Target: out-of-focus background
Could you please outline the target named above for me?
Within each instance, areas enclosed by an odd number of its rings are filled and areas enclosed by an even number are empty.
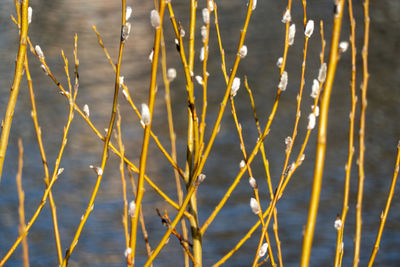
[[[400,66],[398,56],[400,52],[400,1],[372,1],[370,8],[371,22],[369,57],[370,77],[366,128],[365,191],[363,210],[363,233],[360,264],[365,265],[371,252],[391,181],[397,144],[400,136],[400,89]],[[33,16],[29,31],[32,42],[41,46],[49,66],[63,85],[67,86],[60,53],[62,48],[70,59],[72,72],[74,32],[79,36],[80,84],[77,102],[80,106],[89,105],[92,120],[98,129],[105,129],[109,120],[114,84],[114,74],[98,43],[91,24],[96,25],[115,62],[119,43],[121,7],[120,1],[32,0]],[[327,266],[333,263],[336,242],[335,217],[341,212],[348,143],[348,116],[350,108],[349,90],[351,66],[350,51],[341,56],[334,86],[330,109],[327,154],[319,212],[310,266]],[[18,202],[15,179],[18,155],[17,140],[21,138],[25,147],[22,183],[26,194],[26,215],[29,220],[43,195],[44,175],[30,112],[31,106],[25,78],[17,102],[0,189],[0,258],[6,253],[18,235]],[[90,197],[96,178],[89,165],[99,165],[103,144],[77,114],[74,119],[61,165],[65,170],[53,188],[60,226],[63,250],[68,247]],[[252,17],[245,43],[249,50],[247,57],[240,63],[238,74],[242,79],[247,76],[254,95],[260,121],[264,126],[271,110],[279,77],[276,61],[283,53],[284,29],[281,19],[287,1],[260,1]],[[111,154],[94,208],[70,261],[70,266],[123,266],[125,245],[121,220],[123,211],[121,181],[118,167],[119,159]],[[303,227],[306,223],[313,173],[316,137],[315,130],[310,139],[304,164],[298,169],[278,205],[279,232],[285,266],[297,265],[300,258]],[[296,96],[299,90],[304,39],[302,1],[294,1],[292,15],[297,31],[294,45],[289,49],[287,69],[290,83],[282,96],[276,117],[265,143],[275,186],[282,170],[285,149],[284,138],[292,133],[296,107]],[[241,156],[238,136],[228,107],[222,123],[221,130],[204,171],[208,177],[198,190],[200,223],[204,222],[238,173]],[[153,45],[153,30],[148,19],[154,1],[127,0],[133,9],[132,30],[124,52],[122,74],[136,104],[147,102],[150,67],[148,57]],[[239,186],[204,236],[204,266],[210,266],[230,250],[257,220],[248,206],[252,192],[245,175]],[[41,70],[37,59],[28,52],[42,133],[50,170],[54,166],[68,112],[67,102],[58,93],[58,89]],[[309,1],[306,15],[317,23],[308,51],[303,104],[298,136],[293,155],[297,155],[304,136],[311,103],[310,93],[312,81],[317,75],[320,64],[319,55],[321,46],[319,21],[323,19],[327,45],[326,62],[328,58],[333,13],[333,0]],[[0,1],[0,114],[3,119],[8,100],[18,46],[18,31],[9,16],[16,13],[12,1]],[[179,164],[184,167],[187,116],[185,82],[167,13],[164,30],[169,66],[177,69],[178,77],[171,85]],[[246,1],[217,0],[222,40],[226,55],[228,72],[232,65],[246,11]],[[55,266],[57,262],[49,205],[47,205],[28,235],[31,266]],[[221,59],[212,15],[210,38],[207,138],[214,123],[225,88],[220,66]],[[398,266],[400,262],[400,199],[397,187],[376,261],[376,266]],[[143,131],[136,116],[124,99],[120,97],[123,139],[128,157],[136,164],[139,160]],[[150,242],[153,249],[166,230],[156,215],[155,208],[167,210],[172,218],[176,213],[147,185],[143,206]],[[173,171],[152,141],[146,173],[172,198],[176,199]],[[352,263],[357,185],[357,152],[354,161],[348,219],[345,228],[343,265],[348,267]],[[246,91],[242,87],[235,99],[247,149],[251,150],[257,140],[257,133]],[[159,78],[153,130],[165,146],[170,149],[162,82]],[[181,249],[177,240],[172,238],[155,262],[155,266],[183,266]],[[358,62],[357,69],[357,93],[360,100],[361,56],[363,29],[362,0],[353,1],[356,22]],[[254,256],[259,236],[259,231],[232,257],[226,266],[247,266]],[[263,209],[269,203],[262,162],[259,156],[252,165],[262,193]],[[195,75],[202,73],[199,56],[201,45],[201,11],[207,1],[198,1]],[[189,8],[188,1],[174,0],[175,16],[188,32]],[[350,29],[346,5],[341,40],[348,40]],[[138,267],[146,260],[145,249],[140,236],[137,255]],[[6,266],[21,266],[21,248],[18,248]],[[198,103],[201,98],[201,87],[195,84]]]

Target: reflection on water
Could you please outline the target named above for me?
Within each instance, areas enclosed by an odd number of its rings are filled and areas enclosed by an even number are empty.
[[[99,130],[107,127],[112,100],[114,76],[112,69],[99,46],[91,25],[95,25],[102,35],[104,43],[115,61],[117,53],[120,29],[120,1],[42,1],[33,1],[34,16],[30,29],[30,38],[34,44],[40,44],[45,53],[48,64],[63,85],[67,87],[60,50],[64,50],[72,63],[73,34],[79,35],[80,86],[77,102],[82,107],[86,102],[90,107],[91,119]],[[368,100],[366,176],[361,264],[365,265],[370,253],[392,175],[395,147],[400,131],[400,127],[396,120],[400,115],[399,105],[400,65],[396,56],[399,52],[399,3],[387,0],[371,3],[370,81]],[[347,156],[347,132],[349,105],[350,53],[342,56],[334,88],[330,114],[327,157],[320,209],[312,254],[312,266],[330,265],[334,257],[336,234],[333,223],[341,207],[345,163]],[[4,255],[18,234],[18,205],[15,182],[17,166],[17,139],[22,138],[25,146],[23,184],[26,194],[27,218],[31,216],[43,192],[43,172],[30,115],[30,102],[25,83],[23,83],[16,108],[0,192],[0,254]],[[103,145],[77,115],[72,126],[67,147],[61,164],[65,171],[55,185],[53,190],[57,206],[63,249],[69,245],[80,218],[85,209],[95,182],[95,176],[88,166],[98,164]],[[251,22],[246,41],[249,51],[248,56],[240,64],[237,76],[247,77],[256,97],[255,101],[261,122],[265,124],[273,102],[278,74],[275,62],[281,56],[284,26],[280,21],[286,1],[259,1]],[[93,213],[89,218],[69,266],[123,266],[124,237],[121,222],[122,210],[121,187],[117,157],[111,155]],[[285,265],[296,265],[299,261],[303,227],[307,218],[308,204],[312,180],[315,143],[315,132],[306,151],[306,159],[278,204],[279,231]],[[201,223],[206,219],[237,173],[241,155],[236,132],[231,113],[227,110],[215,147],[205,168],[207,179],[198,192]],[[298,91],[302,56],[302,7],[299,1],[293,4],[293,21],[298,25],[295,45],[289,50],[287,70],[289,74],[288,90],[282,95],[277,117],[266,142],[274,183],[280,174],[284,158],[284,138],[291,134],[295,113],[296,95]],[[136,104],[147,101],[150,67],[148,59],[153,43],[153,32],[148,19],[153,1],[127,1],[134,9],[133,27],[124,54],[122,73]],[[230,250],[256,220],[248,207],[251,191],[245,178],[204,236],[204,264],[208,267]],[[38,107],[39,119],[50,167],[54,165],[68,109],[67,104],[50,80],[43,74],[36,59],[29,52],[29,57]],[[0,91],[0,116],[4,117],[17,49],[17,32],[8,15],[14,13],[12,4],[3,0],[0,4]],[[177,68],[179,77],[172,85],[172,97],[179,151],[178,162],[183,166],[185,154],[186,126],[186,101],[183,71],[175,49],[171,26],[166,19],[165,35],[169,66]],[[227,59],[227,68],[231,68],[245,13],[245,1],[217,0],[223,42]],[[31,262],[33,266],[54,266],[57,261],[53,239],[49,207],[45,207],[29,236]],[[400,240],[399,194],[395,194],[377,260],[378,266],[395,266],[400,260],[397,250]],[[213,125],[225,87],[220,68],[220,60],[215,29],[211,29],[209,90],[207,126]],[[121,96],[120,105],[123,116],[122,129],[128,157],[137,164],[140,153],[142,131],[138,120]],[[319,66],[320,39],[317,29],[309,44],[305,91],[298,140],[304,139],[306,119],[312,101],[308,96],[312,80],[317,74]],[[176,198],[173,173],[155,145],[151,142],[148,175],[175,200]],[[155,215],[155,208],[168,209],[171,218],[176,213],[148,188],[143,205],[151,244],[155,246],[165,230]],[[241,89],[235,99],[248,151],[256,143],[257,135],[250,108],[247,93]],[[344,265],[349,266],[352,260],[356,188],[356,165],[354,165],[350,207],[344,242]],[[169,139],[163,100],[164,89],[160,81],[153,130],[169,150]],[[308,16],[316,21],[324,18],[325,35],[327,39],[332,28],[331,1],[326,0],[308,4]],[[259,230],[229,263],[228,266],[247,266],[252,259],[258,240]],[[155,266],[177,266],[176,258],[168,255],[182,255],[177,241],[172,237],[157,261]],[[175,0],[174,4],[176,15],[188,32],[188,6],[186,2]],[[254,177],[258,178],[260,189],[267,192],[261,158],[257,158],[253,164]],[[362,9],[358,2],[355,10],[358,34],[357,47],[360,55],[362,40]],[[9,266],[21,266],[21,256],[19,248],[9,262]],[[144,246],[139,245],[137,265],[142,266],[146,258]],[[345,16],[342,39],[348,39],[349,25]],[[197,99],[202,99],[201,87],[195,85]],[[200,62],[195,63],[195,74],[202,73]],[[200,44],[198,34],[196,46],[196,60],[198,59]],[[199,1],[199,16],[204,3]],[[263,193],[264,208],[268,201]],[[294,147],[295,153],[300,149],[299,144]]]

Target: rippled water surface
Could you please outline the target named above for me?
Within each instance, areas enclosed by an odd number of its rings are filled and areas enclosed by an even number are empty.
[[[368,261],[391,180],[397,144],[400,134],[400,89],[400,64],[397,56],[400,52],[400,4],[396,1],[383,0],[371,2],[371,26],[369,56],[370,81],[368,91],[365,168],[366,172],[361,266]],[[79,106],[89,104],[92,122],[101,131],[108,126],[114,87],[113,71],[97,41],[92,25],[97,27],[112,58],[116,61],[120,30],[120,1],[37,0],[31,2],[34,12],[29,34],[33,43],[41,46],[51,69],[63,85],[67,87],[60,53],[62,48],[72,63],[73,37],[76,32],[79,38],[80,86],[77,101]],[[331,266],[333,261],[336,242],[336,231],[332,224],[341,210],[348,142],[349,85],[351,66],[350,53],[346,52],[340,60],[331,102],[326,163],[318,218],[310,266]],[[31,103],[24,78],[16,107],[0,189],[0,258],[6,253],[18,235],[18,201],[15,180],[18,158],[17,139],[22,138],[25,147],[24,158],[23,185],[26,195],[26,214],[29,219],[39,203],[44,189],[42,164],[30,115]],[[94,187],[96,177],[88,165],[99,165],[103,144],[76,113],[61,164],[66,169],[53,188],[58,214],[63,250],[68,247]],[[70,266],[123,266],[125,241],[121,221],[123,209],[118,157],[110,153],[103,180],[94,208],[70,261]],[[248,55],[240,64],[237,75],[242,78],[246,75],[255,96],[255,102],[261,124],[265,125],[273,104],[279,74],[275,64],[283,51],[284,26],[280,20],[287,1],[261,1],[254,12],[247,34]],[[316,134],[314,130],[307,148],[305,162],[297,171],[278,205],[279,231],[285,267],[299,264],[303,227],[306,222],[313,174]],[[303,43],[302,25],[303,17],[301,1],[294,1],[292,16],[297,28],[295,43],[289,50],[287,68],[289,75],[288,89],[282,95],[277,114],[265,143],[274,185],[278,182],[284,160],[284,138],[292,133],[295,116],[296,98],[300,84]],[[199,221],[204,222],[238,173],[241,151],[229,104],[219,134],[204,170],[208,177],[198,190]],[[257,220],[248,205],[252,192],[245,176],[224,208],[204,235],[204,266],[210,266],[228,252]],[[122,73],[136,104],[148,101],[150,64],[148,57],[153,45],[153,31],[149,22],[153,1],[128,1],[133,8],[132,32],[127,42],[122,65]],[[41,70],[37,59],[28,52],[43,138],[50,169],[54,166],[68,112],[68,105],[55,86]],[[0,1],[0,116],[4,117],[13,75],[19,33],[9,16],[15,13],[11,1]],[[177,69],[178,77],[171,86],[179,164],[183,169],[186,155],[186,129],[187,125],[185,80],[176,49],[169,20],[165,18],[165,41],[169,66]],[[57,266],[50,210],[47,204],[28,235],[31,266]],[[228,71],[232,66],[246,10],[246,1],[217,0],[222,40],[226,55]],[[210,135],[225,88],[215,30],[212,16],[210,42],[208,108],[206,140]],[[375,266],[398,266],[400,262],[400,199],[397,187]],[[320,46],[319,26],[309,44],[303,103],[297,142],[293,151],[297,154],[304,136],[311,102],[309,95],[312,81],[318,73]],[[127,155],[136,165],[139,161],[143,131],[135,114],[124,99],[120,97],[123,136]],[[166,230],[156,215],[155,208],[168,210],[171,219],[176,213],[147,184],[143,207],[150,243],[154,248]],[[171,198],[176,199],[173,170],[151,140],[147,173]],[[242,125],[247,151],[251,150],[258,138],[247,93],[242,86],[235,99],[239,120]],[[357,177],[357,168],[355,156],[351,186],[350,208],[345,229],[343,267],[352,263]],[[165,90],[159,76],[153,130],[169,151],[170,146],[164,99]],[[328,48],[332,22],[332,0],[308,2],[307,16],[318,23],[323,18]],[[155,266],[182,266],[182,252],[173,236],[156,261]],[[258,230],[240,251],[232,257],[226,266],[248,266],[254,256],[260,232]],[[261,157],[257,157],[252,167],[260,187],[264,209],[269,197]],[[363,27],[362,1],[354,1],[357,26],[357,52],[361,55]],[[173,2],[177,18],[188,32],[189,17],[187,0]],[[201,45],[199,30],[196,39],[195,75],[203,73],[198,57]],[[137,266],[143,265],[146,259],[143,243],[139,237]],[[21,251],[19,247],[6,266],[21,266]],[[349,34],[348,15],[346,11],[341,39],[347,41]],[[202,96],[201,87],[195,84],[195,92],[199,109]],[[199,1],[197,27],[201,26],[201,11],[206,1]],[[358,89],[361,82],[361,72],[357,72]],[[361,71],[361,57],[356,68]]]

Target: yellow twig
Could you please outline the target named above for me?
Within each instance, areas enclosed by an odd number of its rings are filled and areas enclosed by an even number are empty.
[[[317,214],[320,194],[322,183],[322,179],[325,156],[328,115],[329,102],[338,60],[338,48],[344,5],[344,0],[341,0],[336,3],[341,6],[340,7],[334,17],[334,21],[328,70],[325,87],[323,93],[321,103],[318,133],[318,140],[314,173],[314,179],[311,196],[309,214],[304,236],[301,263],[302,267],[308,266],[310,258],[312,242]]]
[[[175,134],[173,118],[171,101],[170,88],[171,81],[169,79],[167,72],[166,52],[163,32],[162,31],[161,40],[161,58],[162,74],[165,87],[165,101],[167,112],[168,123],[170,140],[171,148],[171,156],[174,162],[177,162],[176,139],[176,134]],[[174,174],[179,206],[183,201],[183,193],[180,180],[179,173],[175,167],[174,170]],[[188,251],[190,250],[186,242],[182,243],[184,254],[185,267],[190,267],[190,261]],[[181,221],[182,235],[185,240],[188,240],[188,232],[186,222],[183,218]],[[182,175],[183,178],[183,172]]]
[[[0,140],[0,183],[1,179],[2,173],[8,142],[13,116],[21,81],[23,74],[23,68],[26,54],[27,44],[28,22],[28,12],[29,0],[23,0],[21,8],[22,12],[21,16],[19,45],[17,46],[19,47],[16,64],[13,83],[11,87],[10,97],[8,102],[4,120],[2,127],[1,135]]]
[[[361,103],[360,118],[359,141],[359,155],[358,160],[359,170],[358,175],[359,173],[358,189],[356,211],[356,228],[354,250],[354,255],[353,266],[357,267],[359,263],[361,241],[362,219],[362,209],[363,191],[365,174],[364,169],[365,143],[365,125],[367,102],[367,90],[369,77],[368,68],[368,56],[369,34],[370,23],[369,12],[369,0],[365,0],[363,6],[364,4],[364,42],[362,51],[363,69],[363,79],[361,91]]]
[[[376,256],[378,252],[380,242],[387,217],[391,203],[394,194],[396,182],[398,177],[400,160],[400,140],[397,147],[397,154],[394,172],[390,189],[388,197],[386,204],[385,209],[381,216],[381,222],[379,228],[374,246],[368,265],[368,267],[372,267]]]
[[[41,128],[38,123],[37,114],[36,104],[35,99],[29,67],[28,60],[26,56],[25,65],[25,70],[27,78],[28,86],[30,94],[32,109],[31,115],[34,125],[38,144],[42,160],[45,177],[44,181],[48,187],[50,181],[49,177],[49,173],[46,154],[44,148],[42,137],[42,133]],[[57,255],[60,264],[62,261],[62,251],[60,237],[59,233],[57,216],[56,207],[53,196],[52,192],[50,190],[49,195],[49,199],[52,215],[54,234],[56,243]]]
[[[139,217],[139,212],[141,209],[141,203],[143,198],[144,190],[144,180],[147,158],[149,139],[150,135],[150,131],[152,123],[152,119],[154,108],[155,98],[157,89],[156,86],[156,80],[159,57],[159,52],[161,37],[161,30],[163,26],[163,22],[165,7],[165,1],[160,1],[160,7],[159,14],[160,24],[156,28],[155,32],[154,45],[154,52],[151,71],[151,76],[149,92],[148,108],[149,110],[149,120],[144,130],[143,142],[142,143],[142,150],[140,158],[140,162],[139,175],[136,198],[136,207],[134,216],[133,220],[131,224],[130,241],[131,256],[133,265],[129,264],[129,266],[133,266],[135,261],[136,235],[137,237],[137,225]]]

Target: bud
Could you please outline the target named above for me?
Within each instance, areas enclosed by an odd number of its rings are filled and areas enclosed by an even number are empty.
[[[321,83],[325,82],[327,70],[327,64],[325,63],[323,63],[320,68],[319,70],[318,79],[320,83]]]
[[[252,10],[254,11],[256,8],[257,4],[257,0],[253,0],[252,5]]]
[[[264,243],[261,247],[258,254],[260,256],[258,257],[262,257],[266,254],[268,247],[268,243]]]
[[[213,12],[214,11],[214,7],[213,2],[214,1],[210,0],[208,2],[208,7],[210,12]]]
[[[146,126],[148,126],[149,125],[151,121],[150,116],[150,112],[147,104],[143,103],[141,106],[141,122]]]
[[[306,25],[305,32],[305,36],[308,38],[310,38],[313,33],[314,29],[314,22],[313,20],[309,20]]]
[[[285,138],[285,139],[286,150],[284,151],[288,152],[292,144],[292,138],[289,136]]]
[[[119,76],[119,87],[121,88],[124,83],[124,76]]]
[[[100,167],[91,165],[89,167],[95,171],[98,176],[102,175],[103,173],[103,171]]]
[[[257,184],[255,178],[253,177],[249,177],[249,182],[250,186],[254,189],[257,188]]]
[[[234,97],[239,89],[240,87],[240,78],[236,77],[235,77],[232,83],[231,89],[230,93],[231,97]]]
[[[312,88],[312,92],[311,92],[310,96],[315,99],[318,95],[319,93],[320,85],[318,81],[319,80],[314,79],[313,82]]]
[[[283,15],[282,19],[282,23],[286,23],[284,24],[291,22],[291,17],[290,10],[288,9],[286,9],[285,13]]]
[[[127,248],[126,249],[124,253],[125,258],[127,258],[131,255],[132,251],[133,250],[129,247]]]
[[[339,43],[339,52],[342,53],[346,52],[349,46],[349,43],[345,41],[343,41]]]
[[[280,81],[278,85],[278,89],[282,91],[285,91],[287,86],[288,80],[288,75],[286,71],[284,71],[281,76]]]
[[[30,24],[32,20],[32,14],[33,10],[32,7],[29,6],[28,9],[28,24]]]
[[[283,58],[282,57],[278,58],[278,59],[276,63],[276,66],[279,68],[281,68],[283,62]]]
[[[126,20],[129,20],[130,19],[132,14],[132,10],[131,6],[127,6],[126,9]]]
[[[167,77],[169,81],[170,82],[171,82],[176,78],[177,74],[176,69],[174,68],[169,68],[167,72]]]
[[[126,41],[128,39],[131,28],[131,23],[127,22],[123,25],[121,33],[121,39],[122,41]]]
[[[334,225],[335,229],[339,231],[342,227],[342,222],[340,218],[339,217],[335,220]]]
[[[133,218],[135,215],[136,208],[136,204],[135,201],[131,201],[129,204],[129,207],[128,212],[129,216]]]
[[[250,206],[252,210],[253,213],[255,214],[259,214],[260,210],[260,208],[256,199],[255,198],[251,198],[250,202]]]
[[[63,173],[64,169],[65,168],[59,168],[57,172],[57,177]]]
[[[43,71],[46,75],[50,75],[49,74],[46,68],[42,63],[41,66],[40,66]]]
[[[195,75],[195,78],[199,85],[203,85],[203,78],[201,76],[197,75],[196,77]]]
[[[205,43],[207,38],[207,27],[203,25],[201,28],[201,30],[202,42]]]
[[[199,175],[197,180],[198,184],[202,183],[206,178],[206,175],[205,174],[201,174]]]
[[[150,16],[151,24],[153,28],[158,29],[161,23],[160,17],[158,11],[154,9],[151,12]]]
[[[289,28],[288,40],[288,44],[291,45],[294,43],[294,39],[296,31],[296,29],[295,24],[292,24]]]
[[[203,46],[200,51],[200,55],[199,58],[201,62],[204,61],[205,55],[205,47]]]
[[[40,46],[38,45],[35,46],[35,51],[40,60],[44,60],[44,55],[42,50]]]
[[[316,116],[312,113],[310,113],[308,117],[308,124],[307,128],[308,130],[312,130],[315,126],[316,122]]]
[[[243,45],[239,50],[239,57],[243,59],[245,57],[246,57],[248,50],[246,45]]]
[[[202,11],[202,15],[203,21],[205,24],[209,24],[210,20],[210,11],[206,8],[205,7]]]
[[[311,108],[313,110],[313,114],[314,113],[316,117],[318,117],[320,113],[319,108],[319,106],[315,106],[315,111],[314,109],[314,105],[312,105]]]
[[[85,104],[83,108],[83,112],[88,119],[90,115],[90,113],[89,108],[87,104]]]
[[[241,169],[245,167],[246,165],[245,161],[243,160],[242,159],[239,165],[239,166]]]
[[[152,50],[151,53],[150,53],[148,58],[151,63],[153,60],[154,50]]]

